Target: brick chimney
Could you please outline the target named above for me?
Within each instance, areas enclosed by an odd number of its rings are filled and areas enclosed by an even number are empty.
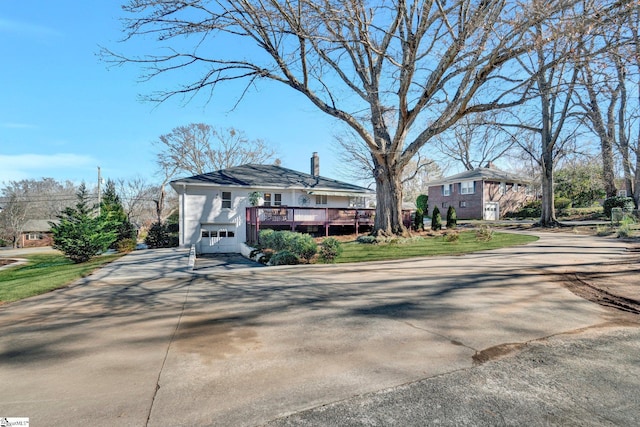
[[[310,166],[311,164],[310,170],[310,174],[315,177],[319,176],[319,157],[317,152],[313,152],[313,155],[310,160]]]
[[[489,161],[485,166],[485,168],[494,169],[494,170],[498,168],[496,166],[493,162]]]

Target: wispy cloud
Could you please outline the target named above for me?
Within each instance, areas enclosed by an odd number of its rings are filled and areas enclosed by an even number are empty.
[[[31,124],[24,123],[8,122],[2,122],[4,123],[0,123],[0,127],[2,128],[9,129],[32,129],[36,128],[36,126]]]
[[[44,37],[57,37],[63,34],[59,31],[52,28],[35,24],[0,18],[0,32],[8,33],[26,36]]]
[[[5,182],[30,178],[38,179],[43,177],[59,175],[59,171],[64,171],[65,175],[74,170],[84,169],[88,166],[97,164],[96,159],[90,156],[66,153],[59,153],[50,155],[30,154],[8,155],[0,155],[0,183]]]

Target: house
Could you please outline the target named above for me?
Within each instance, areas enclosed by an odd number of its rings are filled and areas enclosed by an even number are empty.
[[[360,232],[372,228],[375,210],[368,208],[368,200],[374,196],[375,192],[367,188],[319,176],[319,157],[316,152],[311,159],[311,169],[309,174],[275,165],[248,164],[177,180],[169,183],[179,196],[179,246],[195,245],[198,253],[239,253],[243,242],[256,243],[259,230],[266,228],[300,231],[318,235],[337,234],[343,232]]]
[[[428,200],[430,213],[436,205],[443,213],[450,205],[455,208],[458,219],[474,219],[497,220],[509,212],[516,211],[535,198],[530,181],[514,174],[498,170],[490,162],[486,167],[482,167],[460,173],[429,184],[428,191]]]
[[[55,220],[27,220],[23,228],[23,231],[20,237],[19,245],[23,248],[49,246],[53,245],[53,236],[51,230],[50,222]]]

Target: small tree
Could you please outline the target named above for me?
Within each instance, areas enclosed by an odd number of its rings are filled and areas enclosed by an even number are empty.
[[[100,214],[103,219],[108,221],[113,225],[116,236],[116,241],[110,246],[115,249],[120,241],[130,240],[135,238],[136,232],[134,227],[129,220],[125,212],[119,196],[116,191],[115,181],[108,180],[101,202],[101,207]]]
[[[442,226],[441,221],[442,223],[441,216],[438,206],[435,206],[432,212],[431,225],[431,229],[434,231],[441,230]]]
[[[449,229],[455,229],[457,226],[457,217],[455,209],[453,206],[449,206],[448,211],[447,209],[446,224],[446,228]]]
[[[428,211],[428,196],[423,194],[422,194],[417,197],[416,201],[416,205],[415,226],[414,224],[416,230],[424,230],[424,213]]]
[[[54,241],[53,248],[61,251],[75,263],[85,262],[107,249],[116,239],[115,224],[107,217],[95,216],[95,207],[88,204],[89,195],[83,182],[77,193],[78,202],[75,207],[68,207],[58,216],[59,224],[50,223]]]

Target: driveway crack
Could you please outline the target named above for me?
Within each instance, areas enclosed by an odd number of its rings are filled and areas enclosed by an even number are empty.
[[[152,397],[151,402],[147,416],[145,427],[148,427],[157,394],[160,389],[160,381],[168,356],[171,346],[176,336],[180,326],[185,310],[190,290],[192,284],[195,279],[191,279],[187,284],[186,290],[187,289],[178,319],[177,323],[168,343],[163,359],[156,381],[156,386]]]
[[[438,336],[447,340],[452,344],[457,346],[461,346],[469,349],[478,354],[478,350],[459,341],[453,339],[443,334],[424,328],[415,325],[408,321],[402,321],[407,325],[415,329],[419,330]]]

